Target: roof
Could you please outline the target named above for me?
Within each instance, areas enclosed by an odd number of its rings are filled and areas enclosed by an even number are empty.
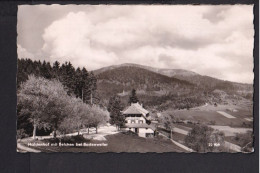
[[[130,105],[125,111],[124,109],[123,114],[141,114],[145,116],[145,115],[149,113],[149,112],[142,107],[139,103],[131,103],[131,107]]]

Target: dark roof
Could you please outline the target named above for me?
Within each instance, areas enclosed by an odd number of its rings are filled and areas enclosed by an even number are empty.
[[[140,114],[144,115],[144,116],[148,114],[149,112],[142,107],[139,103],[132,103],[131,106],[129,106],[125,111],[124,109],[123,114]]]

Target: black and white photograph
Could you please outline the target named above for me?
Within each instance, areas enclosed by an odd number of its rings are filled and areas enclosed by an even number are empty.
[[[201,153],[218,152],[233,153],[254,153],[253,112],[254,78],[254,20],[253,5],[93,5],[56,5],[19,5],[17,16],[17,134],[17,152],[23,153],[27,152],[40,153],[64,152],[103,153],[111,152],[118,153],[124,152],[131,153],[163,153],[167,152],[190,153],[194,152]]]

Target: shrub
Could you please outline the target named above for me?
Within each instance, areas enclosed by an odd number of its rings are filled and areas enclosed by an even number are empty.
[[[205,125],[195,125],[193,129],[189,132],[185,139],[185,144],[189,147],[198,152],[214,152],[219,151],[221,150],[221,146],[223,146],[224,142],[224,134]]]
[[[241,146],[243,152],[252,152],[253,148],[253,135],[251,131],[247,131],[247,133],[241,134],[240,133],[236,134],[235,138],[234,138],[237,142],[239,146]]]
[[[18,129],[17,132],[17,139],[21,139],[29,136],[25,131],[24,129]]]

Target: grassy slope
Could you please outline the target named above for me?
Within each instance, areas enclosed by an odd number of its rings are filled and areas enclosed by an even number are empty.
[[[236,113],[237,115],[234,114],[229,112],[228,113],[237,117],[234,119],[230,119],[223,116],[215,111],[198,111],[188,110],[184,110],[182,111],[174,111],[176,116],[183,120],[200,121],[201,123],[210,124],[212,120],[213,121],[215,122],[215,125],[224,125],[237,127],[241,127],[243,122],[248,123],[245,119],[239,116],[239,112]],[[244,111],[243,113],[245,113]],[[170,114],[170,111],[169,112]]]
[[[88,143],[107,143],[108,145],[109,146],[95,147],[32,147],[32,148],[40,150],[44,152],[96,152],[100,153],[105,152],[160,152],[158,153],[165,152],[184,152],[186,151],[177,146],[170,141],[170,140],[162,138],[142,138],[132,134],[128,134],[118,133],[118,134],[106,136],[107,140],[108,141],[91,141],[87,140],[83,142]],[[42,141],[37,141],[40,142]]]

